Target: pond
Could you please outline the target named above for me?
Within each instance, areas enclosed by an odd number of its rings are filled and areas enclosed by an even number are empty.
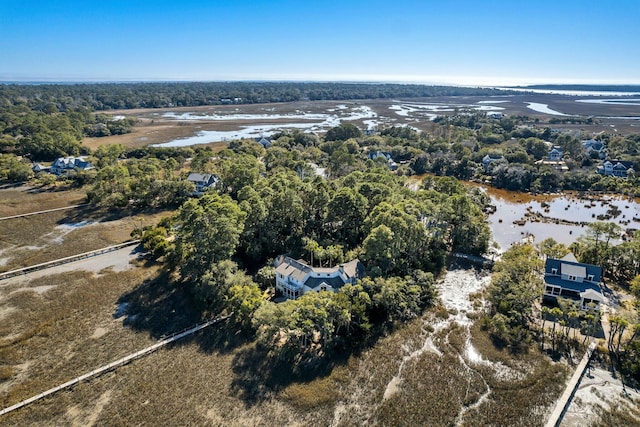
[[[488,220],[494,239],[500,247],[500,251],[506,250],[514,243],[527,239],[537,243],[550,237],[561,243],[569,245],[586,232],[588,224],[597,221],[608,221],[616,223],[625,231],[640,229],[640,202],[626,197],[607,195],[589,196],[572,193],[534,196],[526,193],[512,192],[486,187],[482,187],[491,198],[495,211],[490,214]]]

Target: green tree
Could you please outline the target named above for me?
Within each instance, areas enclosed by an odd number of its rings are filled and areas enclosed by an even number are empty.
[[[569,253],[571,251],[563,244],[558,242],[552,238],[548,238],[539,243],[538,247],[540,251],[544,256],[556,259],[560,259]]]
[[[391,268],[393,261],[393,256],[392,249],[394,241],[394,233],[390,228],[382,224],[373,229],[365,239],[363,243],[363,251],[364,261],[367,265],[369,269],[375,276],[386,275]]]
[[[175,240],[175,253],[174,262],[178,267],[183,278],[197,281],[208,269],[211,265],[230,258],[234,254],[244,227],[246,215],[230,197],[219,195],[215,193],[208,193],[200,198],[190,200],[182,205],[176,216],[176,223],[178,227]]]
[[[354,125],[350,123],[344,123],[328,130],[325,136],[325,141],[345,141],[351,138],[358,138],[362,136],[362,131]]]
[[[542,296],[543,285],[541,277],[542,262],[532,245],[515,245],[503,254],[502,259],[494,265],[494,272],[489,289],[490,314],[493,318],[499,313],[505,321],[509,332],[508,338],[502,335],[501,339],[517,344],[526,343],[530,337],[530,329],[538,317],[534,311],[535,303],[539,301]]]
[[[327,216],[326,221],[332,234],[334,240],[345,244],[347,248],[355,248],[362,240],[363,228],[363,224],[367,211],[368,202],[362,195],[350,188],[346,187],[338,191],[331,200],[327,207]]]
[[[233,313],[237,323],[245,329],[249,329],[252,325],[253,315],[265,301],[263,294],[255,283],[245,276],[242,280],[235,280],[229,289],[226,296],[226,303],[227,309]]]

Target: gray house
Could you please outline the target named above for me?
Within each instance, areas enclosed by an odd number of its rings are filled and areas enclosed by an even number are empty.
[[[94,168],[84,157],[71,157],[62,157],[55,160],[52,165],[50,169],[51,173],[59,176],[67,174],[73,171],[80,170],[89,170]]]
[[[210,174],[190,173],[188,177],[187,176],[187,181],[194,183],[195,187],[194,195],[199,196],[213,187],[219,182],[219,178],[215,174]]]

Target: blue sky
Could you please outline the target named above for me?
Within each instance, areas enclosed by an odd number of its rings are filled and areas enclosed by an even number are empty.
[[[392,0],[298,0],[212,0],[208,1],[92,0],[0,0],[0,80],[108,81],[119,80],[316,80],[393,81],[462,84],[593,83],[640,83],[640,0],[542,0],[536,1]]]

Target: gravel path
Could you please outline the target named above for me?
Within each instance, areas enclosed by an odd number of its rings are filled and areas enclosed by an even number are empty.
[[[0,287],[4,287],[20,283],[33,281],[33,279],[50,276],[50,275],[81,270],[96,273],[106,269],[110,269],[115,272],[119,272],[131,269],[133,266],[130,261],[138,258],[139,254],[136,250],[136,246],[129,246],[121,249],[77,261],[37,271],[3,280]]]

